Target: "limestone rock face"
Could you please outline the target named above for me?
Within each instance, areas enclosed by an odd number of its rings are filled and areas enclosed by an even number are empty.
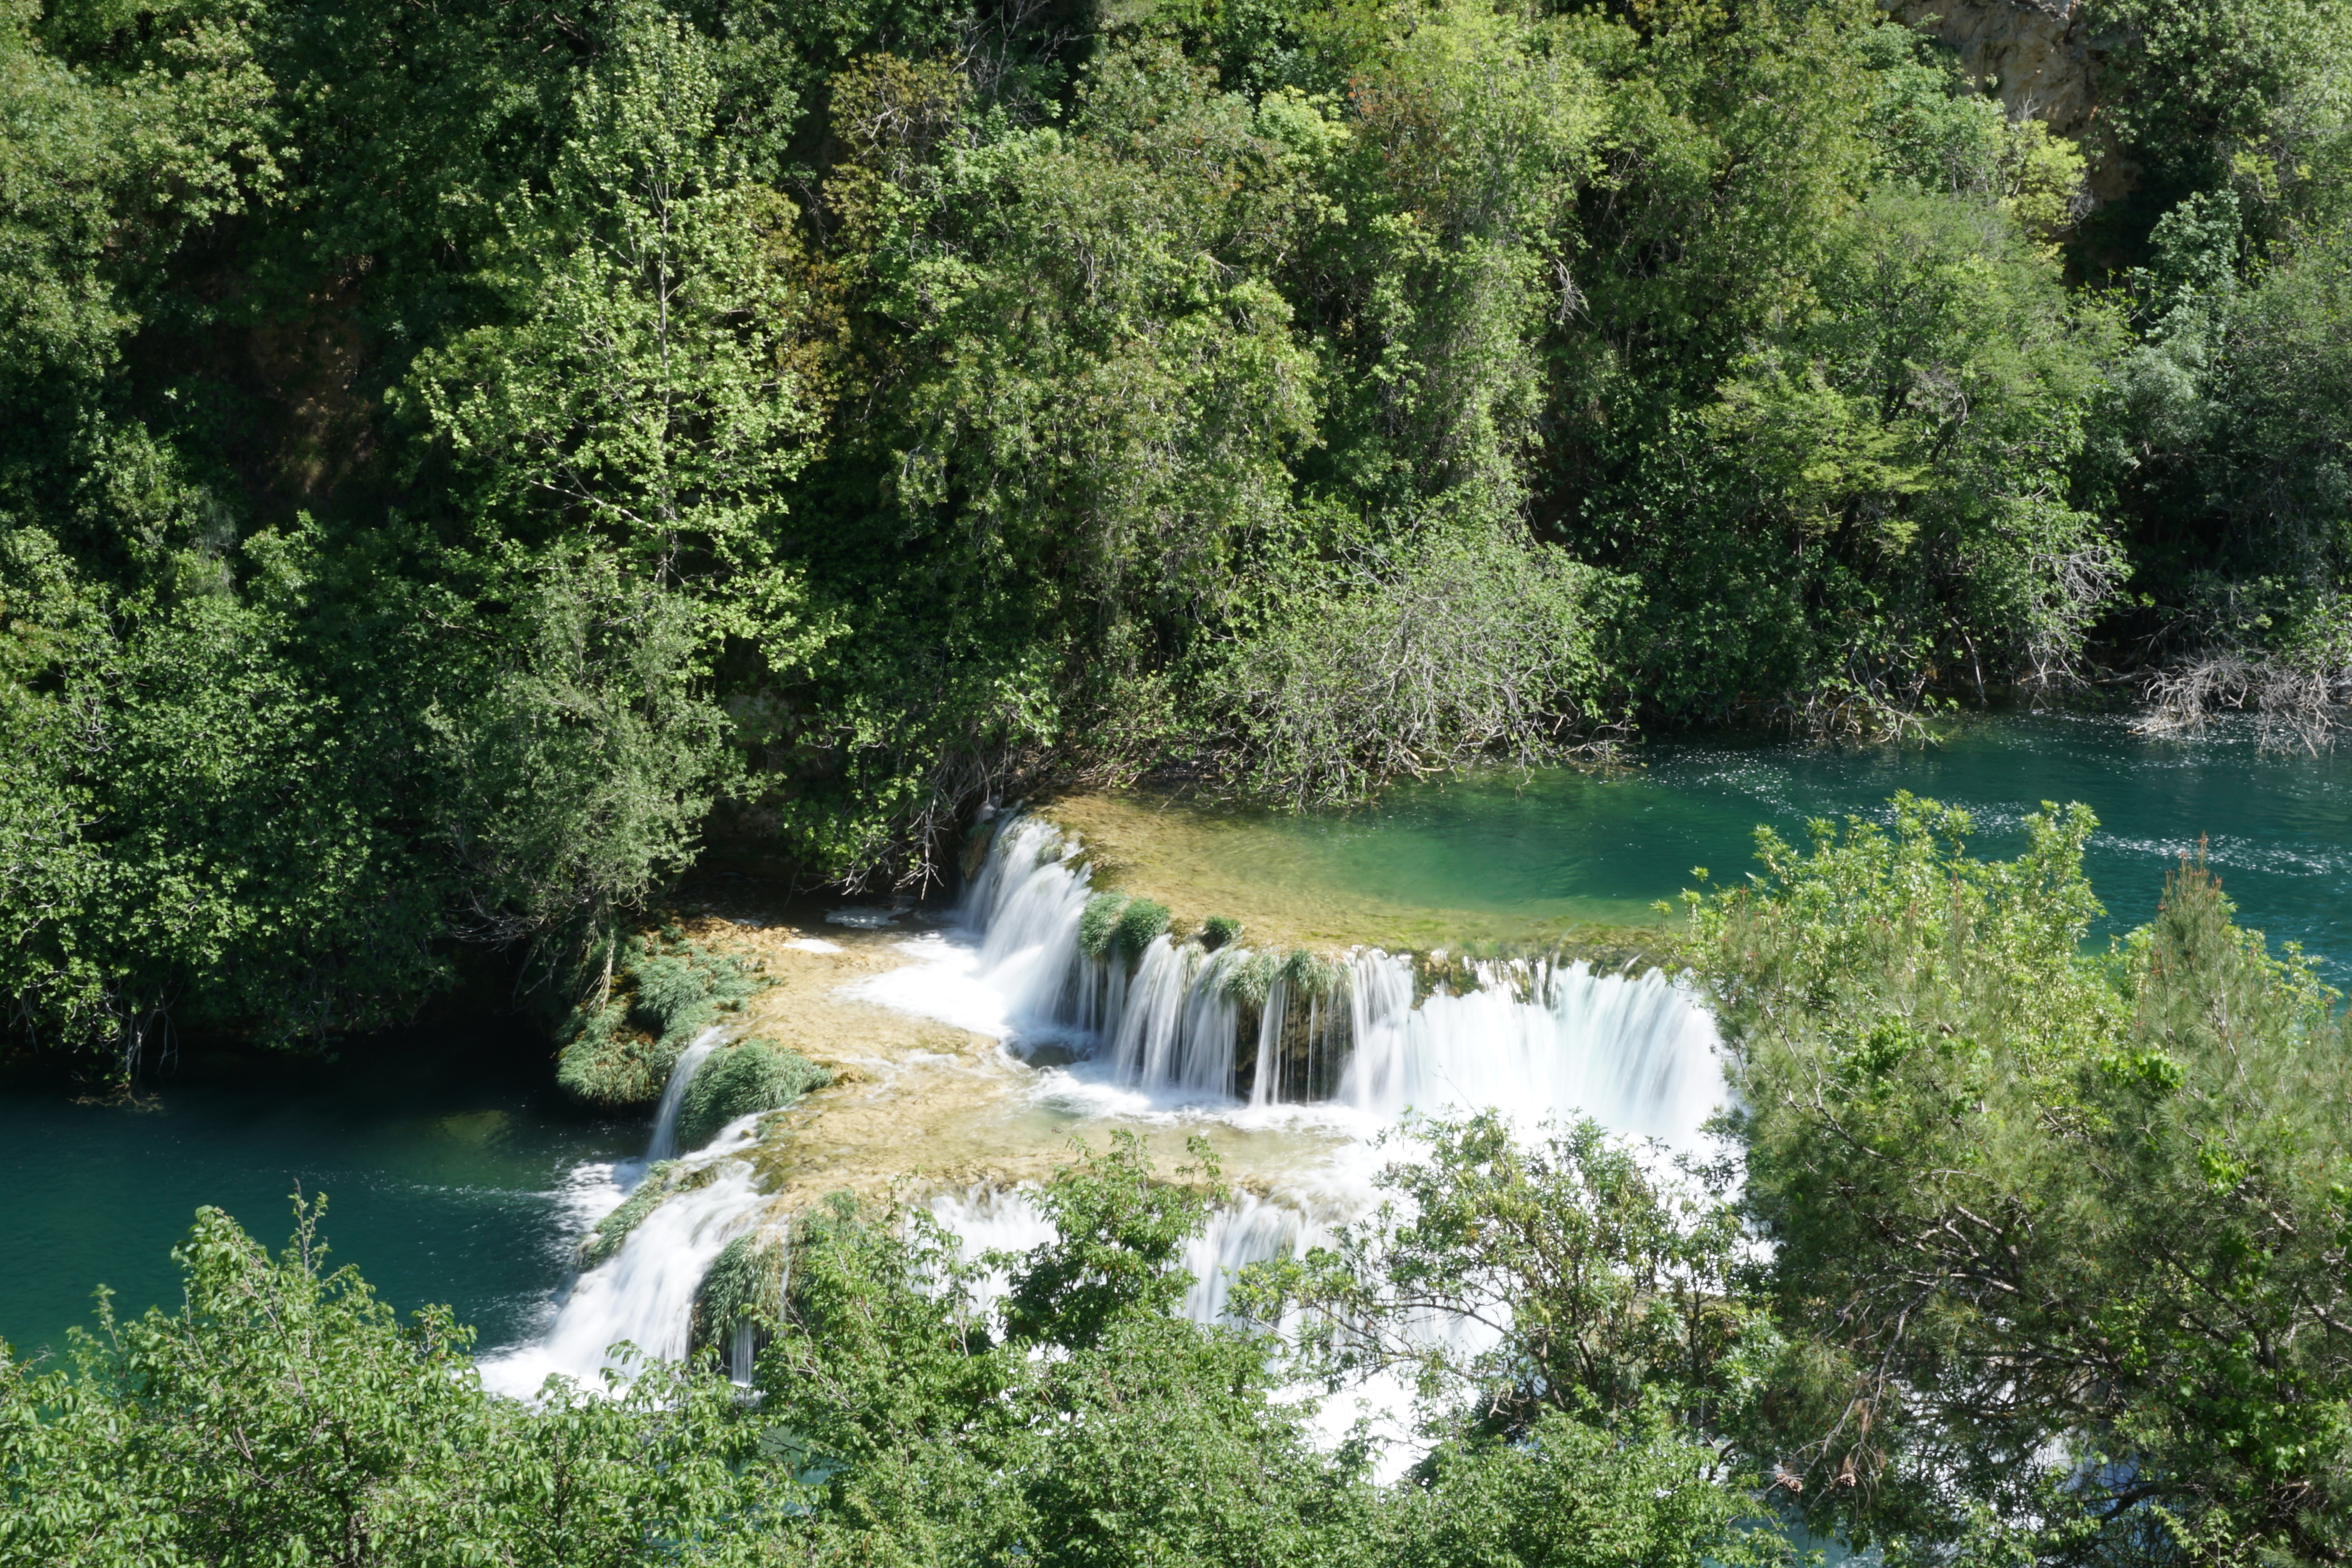
[[[1958,52],[1965,71],[1995,84],[2011,115],[2042,120],[2054,134],[2078,138],[2090,121],[2094,106],[2091,59],[2085,38],[2084,6],[2074,0],[1903,0],[1896,14],[1907,26],[1922,27]]]
[[[2094,134],[2098,68],[2103,49],[2084,0],[1896,0],[1889,13],[1908,26],[1924,29],[1958,52],[1965,71],[1996,85],[2000,99],[2012,117],[2039,119],[2056,135],[2084,141],[2091,160],[2090,192],[2095,200],[2111,200],[2128,185],[2128,172],[2101,148]]]

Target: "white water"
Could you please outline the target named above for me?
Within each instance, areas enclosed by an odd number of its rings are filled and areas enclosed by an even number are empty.
[[[1003,829],[959,911],[964,940],[929,936],[902,945],[916,962],[856,988],[866,998],[992,1034],[1024,1054],[1051,1042],[1076,1054],[1082,1077],[1138,1091],[1160,1104],[1336,1107],[1388,1124],[1410,1112],[1498,1107],[1524,1125],[1588,1114],[1612,1130],[1694,1149],[1721,1092],[1713,1020],[1680,985],[1655,970],[1636,977],[1594,973],[1586,965],[1502,960],[1475,966],[1480,988],[1464,996],[1436,992],[1417,1005],[1411,958],[1362,948],[1344,959],[1342,994],[1300,998],[1279,977],[1258,1009],[1235,999],[1228,981],[1255,956],[1244,947],[1207,953],[1199,945],[1156,938],[1134,966],[1083,953],[1077,928],[1091,890],[1076,849],[1046,822],[1021,818]],[[1286,1033],[1297,1049],[1286,1061],[1278,1057]]]
[[[706,1186],[668,1197],[636,1225],[618,1254],[577,1280],[545,1339],[479,1364],[485,1387],[519,1398],[534,1395],[550,1375],[560,1375],[593,1389],[605,1369],[626,1370],[628,1360],[616,1347],[632,1343],[643,1357],[680,1358],[688,1352],[692,1302],[705,1273],[758,1198],[748,1163],[729,1160]]]
[[[688,1352],[692,1301],[711,1262],[759,1200],[750,1165],[729,1155],[752,1134],[756,1115],[730,1122],[690,1164],[718,1166],[706,1184],[660,1201],[632,1230],[618,1252],[575,1280],[541,1339],[478,1361],[484,1386],[512,1397],[530,1398],[554,1375],[591,1388],[600,1387],[606,1370],[625,1370],[630,1359],[619,1347],[633,1344],[640,1358],[678,1358]],[[580,1167],[571,1183],[583,1230],[620,1205],[656,1161],[676,1157],[675,1131],[686,1088],[725,1032],[714,1027],[702,1032],[680,1053],[666,1083],[644,1161]]]
[[[1412,960],[1368,948],[1346,956],[1338,985],[1311,995],[1277,976],[1254,1009],[1228,983],[1255,955],[1157,938],[1134,965],[1082,952],[1078,926],[1092,890],[1077,849],[1047,823],[1023,818],[1003,825],[958,912],[961,932],[902,942],[910,964],[853,987],[854,995],[994,1036],[1019,1055],[1058,1046],[1073,1065],[1037,1075],[1041,1101],[1090,1113],[1209,1114],[1255,1127],[1277,1115],[1325,1121],[1365,1137],[1397,1126],[1408,1112],[1499,1108],[1522,1127],[1588,1114],[1612,1130],[1691,1150],[1720,1095],[1712,1020],[1682,987],[1655,971],[1637,977],[1594,974],[1586,966],[1502,961],[1475,967],[1475,990],[1416,997]],[[687,1163],[717,1167],[706,1185],[666,1200],[637,1226],[616,1256],[580,1277],[542,1342],[482,1363],[488,1386],[526,1396],[551,1373],[593,1385],[625,1340],[647,1355],[677,1356],[687,1351],[691,1304],[705,1271],[759,1203],[749,1166],[728,1153],[757,1120],[745,1117]],[[1297,1175],[1275,1200],[1243,1193],[1188,1247],[1186,1316],[1206,1323],[1225,1317],[1234,1270],[1310,1245],[1372,1207],[1377,1157],[1360,1141],[1337,1145],[1328,1163]],[[1050,1239],[1050,1227],[1028,1196],[976,1192],[936,1197],[930,1208],[972,1257],[992,1249],[1021,1253]],[[719,1037],[710,1030],[682,1053],[663,1097],[646,1161],[669,1157],[686,1083]],[[1401,1438],[1410,1394],[1401,1385],[1367,1387],[1355,1408],[1327,1406],[1322,1422],[1336,1438],[1360,1409]],[[739,1377],[748,1373],[749,1340],[739,1334],[729,1359]],[[1456,1338],[1463,1325],[1431,1324],[1431,1333]]]
[[[1612,1131],[1695,1152],[1722,1093],[1713,1019],[1681,984],[1656,970],[1636,977],[1595,973],[1585,965],[1501,960],[1471,966],[1474,989],[1417,996],[1412,960],[1370,948],[1346,955],[1339,981],[1304,995],[1281,970],[1252,1008],[1229,983],[1256,956],[1158,937],[1133,964],[1086,956],[1079,944],[1080,918],[1093,890],[1076,846],[1033,818],[1004,825],[960,909],[961,937],[928,936],[902,945],[912,962],[858,988],[868,998],[992,1034],[1021,1056],[1052,1045],[1075,1061],[1039,1075],[1040,1103],[1092,1114],[1217,1116],[1244,1128],[1299,1117],[1352,1134],[1325,1164],[1285,1178],[1274,1199],[1242,1193],[1188,1249],[1186,1316],[1205,1323],[1225,1318],[1234,1272],[1328,1239],[1333,1226],[1366,1214],[1381,1196],[1372,1179],[1383,1157],[1410,1156],[1410,1145],[1369,1145],[1412,1113],[1497,1108],[1523,1130],[1588,1115]],[[935,1197],[930,1209],[973,1260],[989,1249],[1022,1253],[1051,1238],[1046,1219],[1025,1195],[975,1192]],[[1382,1475],[1409,1464],[1412,1391],[1395,1378],[1379,1378],[1322,1406],[1316,1427],[1335,1441],[1360,1416],[1385,1443]],[[1498,1331],[1477,1323],[1431,1321],[1422,1331],[1464,1354],[1486,1347]],[[981,1294],[1000,1294],[1005,1281],[991,1278]]]
[[[676,1127],[686,1092],[697,1071],[722,1039],[724,1030],[715,1027],[703,1030],[680,1052],[668,1077],[656,1113],[654,1128],[646,1156],[646,1165],[675,1157],[677,1152],[675,1140]]]

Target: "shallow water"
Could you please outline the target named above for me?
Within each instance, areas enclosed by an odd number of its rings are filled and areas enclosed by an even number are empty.
[[[2037,716],[1965,724],[1937,745],[1900,748],[1829,748],[1756,742],[1664,743],[1632,755],[1632,767],[1588,771],[1497,772],[1392,791],[1378,807],[1344,815],[1203,817],[1211,831],[1187,836],[1186,848],[1266,887],[1306,898],[1371,899],[1395,906],[1467,911],[1493,936],[1536,935],[1570,922],[1654,922],[1654,904],[1694,884],[1693,868],[1705,866],[1718,885],[1755,869],[1753,831],[1761,823],[1801,841],[1809,818],[1853,814],[1885,821],[1887,799],[1899,789],[1969,809],[1976,821],[1975,852],[1990,858],[2018,852],[2023,817],[2045,800],[2087,804],[2103,823],[2086,855],[2086,871],[2109,914],[2106,929],[2126,930],[2152,915],[2168,870],[2206,837],[2209,858],[2247,923],[2316,955],[2340,986],[2352,973],[2352,755],[2264,752],[2250,727],[2217,726],[2200,739],[2162,740],[2139,737],[2118,716]]]
[[[203,1204],[223,1207],[273,1251],[292,1231],[289,1194],[327,1192],[331,1264],[355,1263],[376,1291],[403,1310],[446,1301],[491,1345],[534,1333],[567,1271],[580,1195],[570,1186],[581,1166],[642,1151],[644,1126],[586,1122],[565,1113],[544,1085],[545,1050],[506,1030],[421,1029],[368,1042],[331,1069],[269,1063],[241,1082],[168,1082],[142,1107],[78,1104],[61,1093],[0,1093],[0,1183],[5,1183],[7,1268],[0,1272],[0,1334],[20,1354],[62,1346],[68,1325],[89,1326],[92,1288],[110,1284],[120,1315],[179,1304],[179,1277],[168,1256]]]

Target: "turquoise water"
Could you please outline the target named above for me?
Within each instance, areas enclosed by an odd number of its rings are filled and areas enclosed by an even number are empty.
[[[2014,852],[2021,817],[2044,800],[2086,802],[2103,820],[2087,864],[2116,930],[2152,914],[2166,869],[2203,836],[2244,921],[2316,954],[2340,985],[2352,972],[2352,757],[2265,754],[2249,731],[2222,728],[2198,741],[2147,741],[2114,717],[2040,717],[1972,725],[1937,746],[1902,750],[1837,750],[1724,740],[1654,747],[1624,769],[1481,778],[1395,792],[1377,809],[1342,816],[1253,818],[1214,836],[1213,852],[1247,874],[1320,883],[1328,893],[1528,921],[1651,918],[1647,904],[1690,884],[1695,865],[1727,881],[1748,869],[1757,823],[1800,834],[1808,817],[1853,812],[1880,819],[1895,789],[1936,797],[1976,813],[1980,854]],[[169,1254],[199,1203],[222,1206],[273,1247],[289,1232],[288,1193],[327,1191],[335,1260],[355,1263],[399,1307],[449,1301],[491,1347],[525,1338],[541,1320],[568,1271],[567,1174],[580,1164],[638,1153],[644,1124],[580,1122],[553,1103],[544,1046],[488,1027],[471,1031],[422,1030],[355,1047],[331,1070],[268,1064],[242,1082],[165,1082],[150,1110],[77,1105],[59,1094],[0,1094],[0,1179],[6,1181],[5,1271],[0,1271],[0,1335],[21,1349],[58,1343],[68,1323],[86,1322],[91,1287],[107,1281],[126,1310],[178,1301]]]
[[[79,1104],[58,1093],[0,1093],[0,1182],[5,1182],[5,1270],[0,1270],[0,1334],[20,1354],[61,1345],[68,1325],[89,1323],[93,1286],[112,1285],[119,1312],[179,1304],[179,1279],[168,1255],[202,1204],[223,1207],[273,1250],[291,1233],[289,1193],[327,1194],[331,1264],[355,1263],[380,1293],[402,1309],[447,1301],[493,1345],[524,1336],[566,1278],[565,1176],[579,1163],[641,1152],[646,1129],[566,1116],[545,1087],[546,1048],[506,1030],[415,1030],[362,1043],[332,1065],[278,1062],[208,1082],[167,1082],[144,1108]]]
[[[1339,817],[1263,817],[1215,838],[1219,856],[1282,867],[1282,875],[1398,904],[1482,912],[1537,924],[1571,919],[1654,920],[1649,905],[1694,884],[1693,868],[1705,866],[1718,885],[1755,869],[1753,829],[1764,823],[1801,841],[1808,818],[1853,814],[1885,821],[1888,797],[1904,789],[1970,810],[1978,854],[2003,857],[2022,848],[2021,819],[2045,800],[2088,804],[2103,823],[2086,855],[2086,869],[2116,931],[2142,923],[2154,912],[2167,869],[2206,838],[2209,858],[2247,923],[2314,953],[2339,986],[2352,979],[2352,755],[2265,752],[2250,727],[2217,727],[2199,739],[2150,740],[2116,716],[2049,716],[1973,723],[1931,747],[1843,749],[1723,740],[1651,746],[1622,769],[1505,773],[1394,791],[1377,807]]]

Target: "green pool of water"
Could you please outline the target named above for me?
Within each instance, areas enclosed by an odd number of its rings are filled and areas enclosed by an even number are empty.
[[[332,1066],[277,1063],[199,1083],[166,1079],[142,1106],[79,1104],[62,1093],[0,1094],[0,1187],[5,1187],[7,1270],[0,1272],[0,1334],[20,1354],[62,1345],[68,1325],[89,1325],[92,1289],[102,1281],[114,1288],[119,1313],[179,1304],[179,1278],[168,1257],[201,1204],[223,1207],[274,1250],[291,1232],[289,1193],[327,1194],[331,1263],[355,1263],[378,1291],[404,1311],[429,1301],[452,1303],[490,1345],[529,1333],[567,1274],[569,1176],[579,1165],[641,1152],[643,1126],[583,1121],[566,1114],[543,1084],[546,1049],[505,1029],[419,1030],[363,1043]]]
[[[2196,740],[2141,737],[2119,716],[2048,716],[1970,723],[1937,744],[1901,748],[1834,748],[1749,741],[1659,744],[1631,754],[1628,767],[1591,771],[1496,772],[1393,791],[1376,807],[1343,815],[1229,817],[1196,842],[1238,873],[1392,905],[1468,911],[1534,930],[1574,921],[1655,921],[1654,904],[1694,884],[1693,868],[1706,867],[1718,884],[1754,870],[1754,828],[1763,823],[1800,841],[1811,817],[1887,819],[1886,800],[1899,789],[1968,808],[1977,821],[1976,852],[1999,857],[2022,849],[2021,819],[2045,800],[2088,804],[2103,823],[2086,855],[2086,869],[2117,930],[2144,922],[2154,911],[2167,869],[2206,838],[2209,858],[2248,924],[2305,945],[2343,983],[2352,969],[2352,756],[2266,751],[2250,727],[2219,727]]]

